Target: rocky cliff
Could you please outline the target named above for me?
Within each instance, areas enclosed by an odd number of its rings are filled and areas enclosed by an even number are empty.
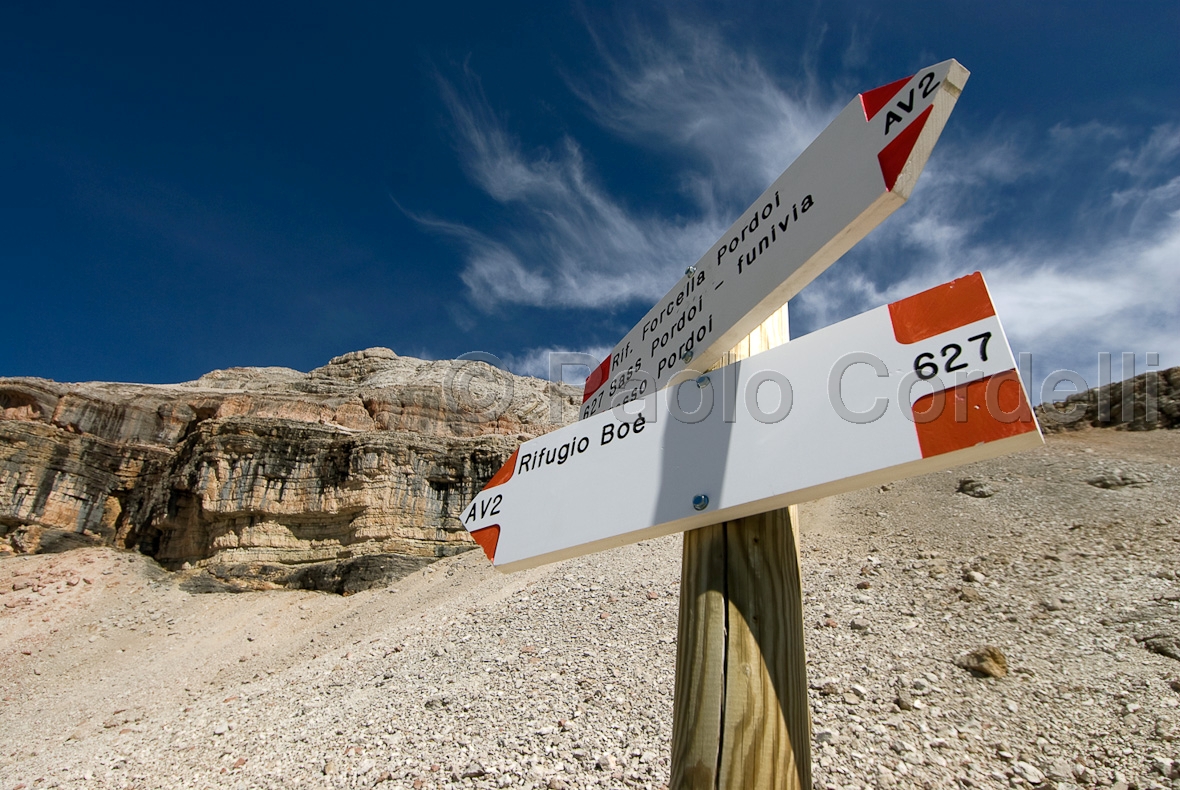
[[[93,542],[140,550],[170,569],[190,571],[195,585],[254,587],[278,584],[350,592],[473,546],[458,519],[460,509],[521,442],[576,418],[577,392],[535,379],[516,377],[477,361],[422,361],[379,348],[346,354],[307,374],[284,368],[237,368],[210,373],[193,382],[175,385],[67,384],[33,378],[0,378],[0,553],[50,551]]]
[[[1037,407],[1037,416],[1044,430],[1051,433],[1066,430],[1076,430],[1098,427],[1111,427],[1136,431],[1175,428],[1180,428],[1180,366],[1160,371],[1152,371],[1118,382],[1071,395],[1056,403]]]
[[[0,556],[99,544],[139,550],[171,569],[187,572],[194,589],[253,588],[280,585],[350,592],[408,573],[432,561],[473,547],[458,518],[462,507],[521,442],[576,419],[578,391],[514,376],[477,361],[425,361],[397,355],[385,348],[343,355],[307,374],[284,368],[237,368],[210,373],[193,382],[173,385],[67,384],[33,378],[0,378]],[[1135,430],[1180,426],[1180,367],[1077,394],[1037,412],[1046,431],[1114,425]]]

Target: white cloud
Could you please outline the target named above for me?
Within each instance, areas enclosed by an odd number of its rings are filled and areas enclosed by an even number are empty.
[[[1118,140],[1122,138],[1124,130],[1116,126],[1093,120],[1079,125],[1057,124],[1049,129],[1049,135],[1055,146],[1073,148],[1098,144],[1103,144],[1111,140]]]
[[[671,146],[679,149],[694,165],[694,171],[686,176],[686,188],[708,209],[736,199],[740,204],[729,208],[739,211],[789,165],[835,116],[848,97],[837,103],[822,97],[814,81],[805,77],[789,90],[769,75],[754,56],[741,56],[709,30],[672,20],[667,40],[657,41],[635,27],[628,30],[616,48],[606,45],[602,36],[594,37],[608,77],[604,83],[592,85],[586,80],[571,81],[571,86],[592,112],[595,120],[631,142],[665,154]]]
[[[632,214],[595,182],[575,141],[566,137],[555,149],[526,153],[488,106],[475,77],[465,73],[462,91],[440,77],[441,92],[453,119],[463,162],[472,179],[494,200],[517,211],[517,221],[493,238],[461,224],[416,216],[423,225],[456,238],[467,248],[466,264],[461,276],[474,303],[487,310],[503,304],[555,307],[612,308],[636,301],[654,301],[719,233],[721,228],[710,216],[693,220]]]
[[[1147,141],[1137,148],[1127,148],[1122,151],[1113,164],[1113,168],[1139,178],[1149,178],[1158,173],[1160,168],[1180,156],[1180,124],[1163,124],[1156,127]]]
[[[519,354],[506,354],[503,361],[508,369],[519,375],[525,375],[548,380],[561,380],[568,384],[582,386],[589,374],[612,350],[610,346],[598,345],[575,351],[562,348],[534,348]]]
[[[566,136],[550,148],[527,152],[489,105],[477,77],[465,68],[457,83],[438,77],[440,93],[451,117],[460,155],[468,175],[490,198],[516,213],[512,224],[491,237],[464,225],[417,216],[419,222],[460,242],[466,248],[466,263],[461,276],[472,302],[484,309],[510,304],[544,307],[610,308],[655,301],[665,293],[687,265],[695,262],[745,205],[786,167],[835,114],[839,107],[818,100],[807,82],[793,93],[780,88],[753,58],[740,58],[712,34],[674,22],[672,40],[659,44],[633,30],[615,53],[598,40],[606,81],[570,81],[570,88],[583,99],[594,120],[628,141],[666,153],[676,147],[687,162],[678,185],[686,199],[675,214],[645,214],[632,210],[599,184],[576,141]]]
[[[475,304],[594,308],[651,303],[665,292],[686,264],[694,262],[748,202],[790,163],[847,100],[844,89],[826,90],[808,75],[791,85],[773,76],[753,55],[740,55],[714,33],[673,20],[662,39],[637,30],[610,40],[591,28],[603,66],[602,74],[567,79],[594,121],[629,143],[681,164],[678,186],[685,198],[675,212],[637,212],[599,183],[577,142],[566,136],[550,148],[527,151],[492,110],[473,74],[440,85],[467,172],[490,198],[516,214],[502,229],[480,233],[463,225],[419,218],[426,224],[457,239],[467,250],[462,279]],[[1042,376],[1057,367],[1073,367],[1089,377],[1098,351],[1160,351],[1166,364],[1180,364],[1180,177],[1180,126],[1168,123],[1151,130],[1094,122],[1037,129],[1026,122],[963,135],[939,145],[908,205],[795,299],[793,324],[812,329],[979,269],[986,274],[1015,350],[1033,352]],[[534,349],[509,362],[517,372],[548,375],[547,350]],[[1085,172],[1085,187],[1064,186],[1068,175]]]
[[[1163,367],[1180,364],[1180,278],[1180,211],[1147,238],[1129,237],[1112,239],[1100,247],[1064,250],[1052,258],[1012,257],[994,268],[988,279],[1013,347],[1044,358],[1044,374],[1059,367],[1076,370],[1093,383],[1098,380],[1093,374],[1099,352],[1135,352],[1141,359],[1145,352],[1160,352]]]

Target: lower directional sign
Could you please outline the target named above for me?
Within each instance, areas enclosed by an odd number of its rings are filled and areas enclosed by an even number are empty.
[[[687,372],[662,391],[524,443],[462,513],[463,523],[499,570],[514,571],[665,534],[713,524],[801,502],[1038,446],[1043,442],[1018,375],[1014,360],[981,275],[977,273],[855,317],[708,374]]]

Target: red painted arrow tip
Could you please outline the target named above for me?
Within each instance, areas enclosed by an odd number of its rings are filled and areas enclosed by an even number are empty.
[[[610,368],[611,358],[608,356],[590,375],[586,381],[584,390],[583,403],[590,398],[607,379],[610,374]]]
[[[494,562],[494,558],[500,534],[500,525],[492,525],[487,527],[476,530],[470,533],[475,542],[483,549],[485,554],[490,561]]]
[[[492,477],[482,490],[486,490],[492,487],[500,485],[508,481],[513,476],[517,459],[519,454],[519,448],[516,449],[510,457]]]
[[[879,162],[887,191],[892,191],[902,171],[933,108],[932,104],[924,110],[914,121],[897,135],[878,155]]]
[[[914,75],[910,76],[860,94],[861,104],[867,121],[871,121],[874,116],[899,92],[902,87],[912,79]]]

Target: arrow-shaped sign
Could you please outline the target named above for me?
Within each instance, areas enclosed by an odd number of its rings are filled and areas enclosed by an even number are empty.
[[[463,523],[499,570],[512,571],[924,473],[1041,445],[1042,439],[1016,371],[1016,365],[981,275],[977,273],[847,320],[704,376],[690,371],[664,390],[523,443],[462,514]]]
[[[853,100],[655,307],[630,331],[586,381],[582,419],[659,390],[684,368],[706,369],[906,201],[970,73],[956,61],[950,59],[888,85],[863,93]]]

